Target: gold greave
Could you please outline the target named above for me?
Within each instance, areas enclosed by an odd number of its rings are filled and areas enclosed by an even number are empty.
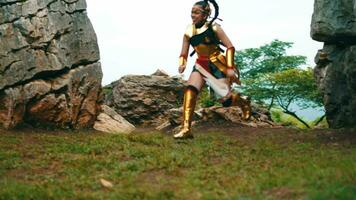
[[[251,116],[251,102],[249,98],[245,98],[241,97],[241,95],[237,93],[238,94],[233,93],[232,96],[232,101],[231,106],[239,106],[242,110],[243,115],[243,119],[248,120]]]
[[[187,87],[184,94],[183,109],[183,114],[182,129],[176,134],[174,136],[175,139],[179,139],[192,138],[193,135],[190,133],[192,120],[194,112],[197,96],[197,90],[190,87]]]

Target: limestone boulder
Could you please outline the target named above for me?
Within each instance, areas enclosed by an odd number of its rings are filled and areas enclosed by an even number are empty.
[[[0,118],[1,125],[5,128],[13,128],[23,123],[30,124],[37,127],[53,127],[75,129],[88,128],[92,127],[96,118],[99,107],[98,101],[100,90],[100,79],[98,80],[96,76],[101,75],[100,64],[93,64],[91,65],[83,66],[70,70],[70,72],[53,79],[47,80],[34,80],[26,84],[6,89],[0,92]]]
[[[94,129],[95,129],[102,132],[111,133],[122,133],[126,134],[130,133],[135,130],[135,127],[117,113],[111,108],[105,105],[101,105],[101,111],[97,118],[97,120],[94,125]]]
[[[315,0],[311,26],[311,37],[315,40],[323,42],[331,43],[348,44],[356,44],[356,1],[352,0]]]
[[[165,113],[170,109],[179,107],[182,103],[184,86],[184,81],[178,77],[171,77],[159,74],[161,75],[130,75],[122,77],[121,79],[109,85],[104,87],[105,95],[105,103],[114,108],[116,112],[117,112],[130,122],[136,126],[143,126],[141,125],[154,126],[160,124],[165,117]]]
[[[6,128],[12,128],[25,123],[35,126],[51,126],[63,128],[91,128],[98,114],[101,88],[102,71],[101,71],[99,51],[95,33],[86,13],[86,0],[28,0],[24,1],[14,0],[0,0],[0,103],[0,126]]]
[[[327,120],[331,128],[356,127],[356,101],[356,1],[352,0],[315,0],[314,9],[311,26],[311,35],[314,40],[325,42],[323,49],[319,50],[315,58],[316,67],[314,69],[314,73],[317,84],[323,96]]]
[[[314,74],[319,88],[323,96],[327,120],[331,128],[356,127],[356,104],[356,45],[347,46],[329,45],[325,45],[323,49],[319,51],[316,57],[317,66],[314,69]]]

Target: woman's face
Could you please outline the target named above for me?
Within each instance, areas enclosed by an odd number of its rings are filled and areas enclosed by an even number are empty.
[[[191,16],[193,24],[197,25],[198,24],[204,23],[205,22],[207,17],[206,14],[204,14],[202,6],[198,5],[194,5],[191,12]]]

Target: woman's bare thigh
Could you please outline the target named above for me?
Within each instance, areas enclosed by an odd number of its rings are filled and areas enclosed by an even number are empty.
[[[203,86],[204,86],[205,82],[205,80],[204,80],[202,75],[198,72],[192,72],[188,80],[188,85],[191,85],[195,87],[200,91]]]

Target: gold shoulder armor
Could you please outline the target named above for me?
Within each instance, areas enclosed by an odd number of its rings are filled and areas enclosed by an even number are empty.
[[[185,34],[188,38],[190,38],[196,34],[196,29],[194,24],[189,24],[191,25],[188,25],[186,29]]]
[[[215,33],[217,32],[217,31],[220,26],[219,24],[214,22],[212,25],[212,28]]]
[[[207,30],[208,28],[208,22],[206,22],[202,27],[197,29],[194,24],[192,24],[188,25],[186,30],[185,35],[189,38],[190,38],[195,35],[200,34]],[[217,32],[218,27],[220,27],[220,25],[216,23],[213,23],[212,26],[214,32]]]

